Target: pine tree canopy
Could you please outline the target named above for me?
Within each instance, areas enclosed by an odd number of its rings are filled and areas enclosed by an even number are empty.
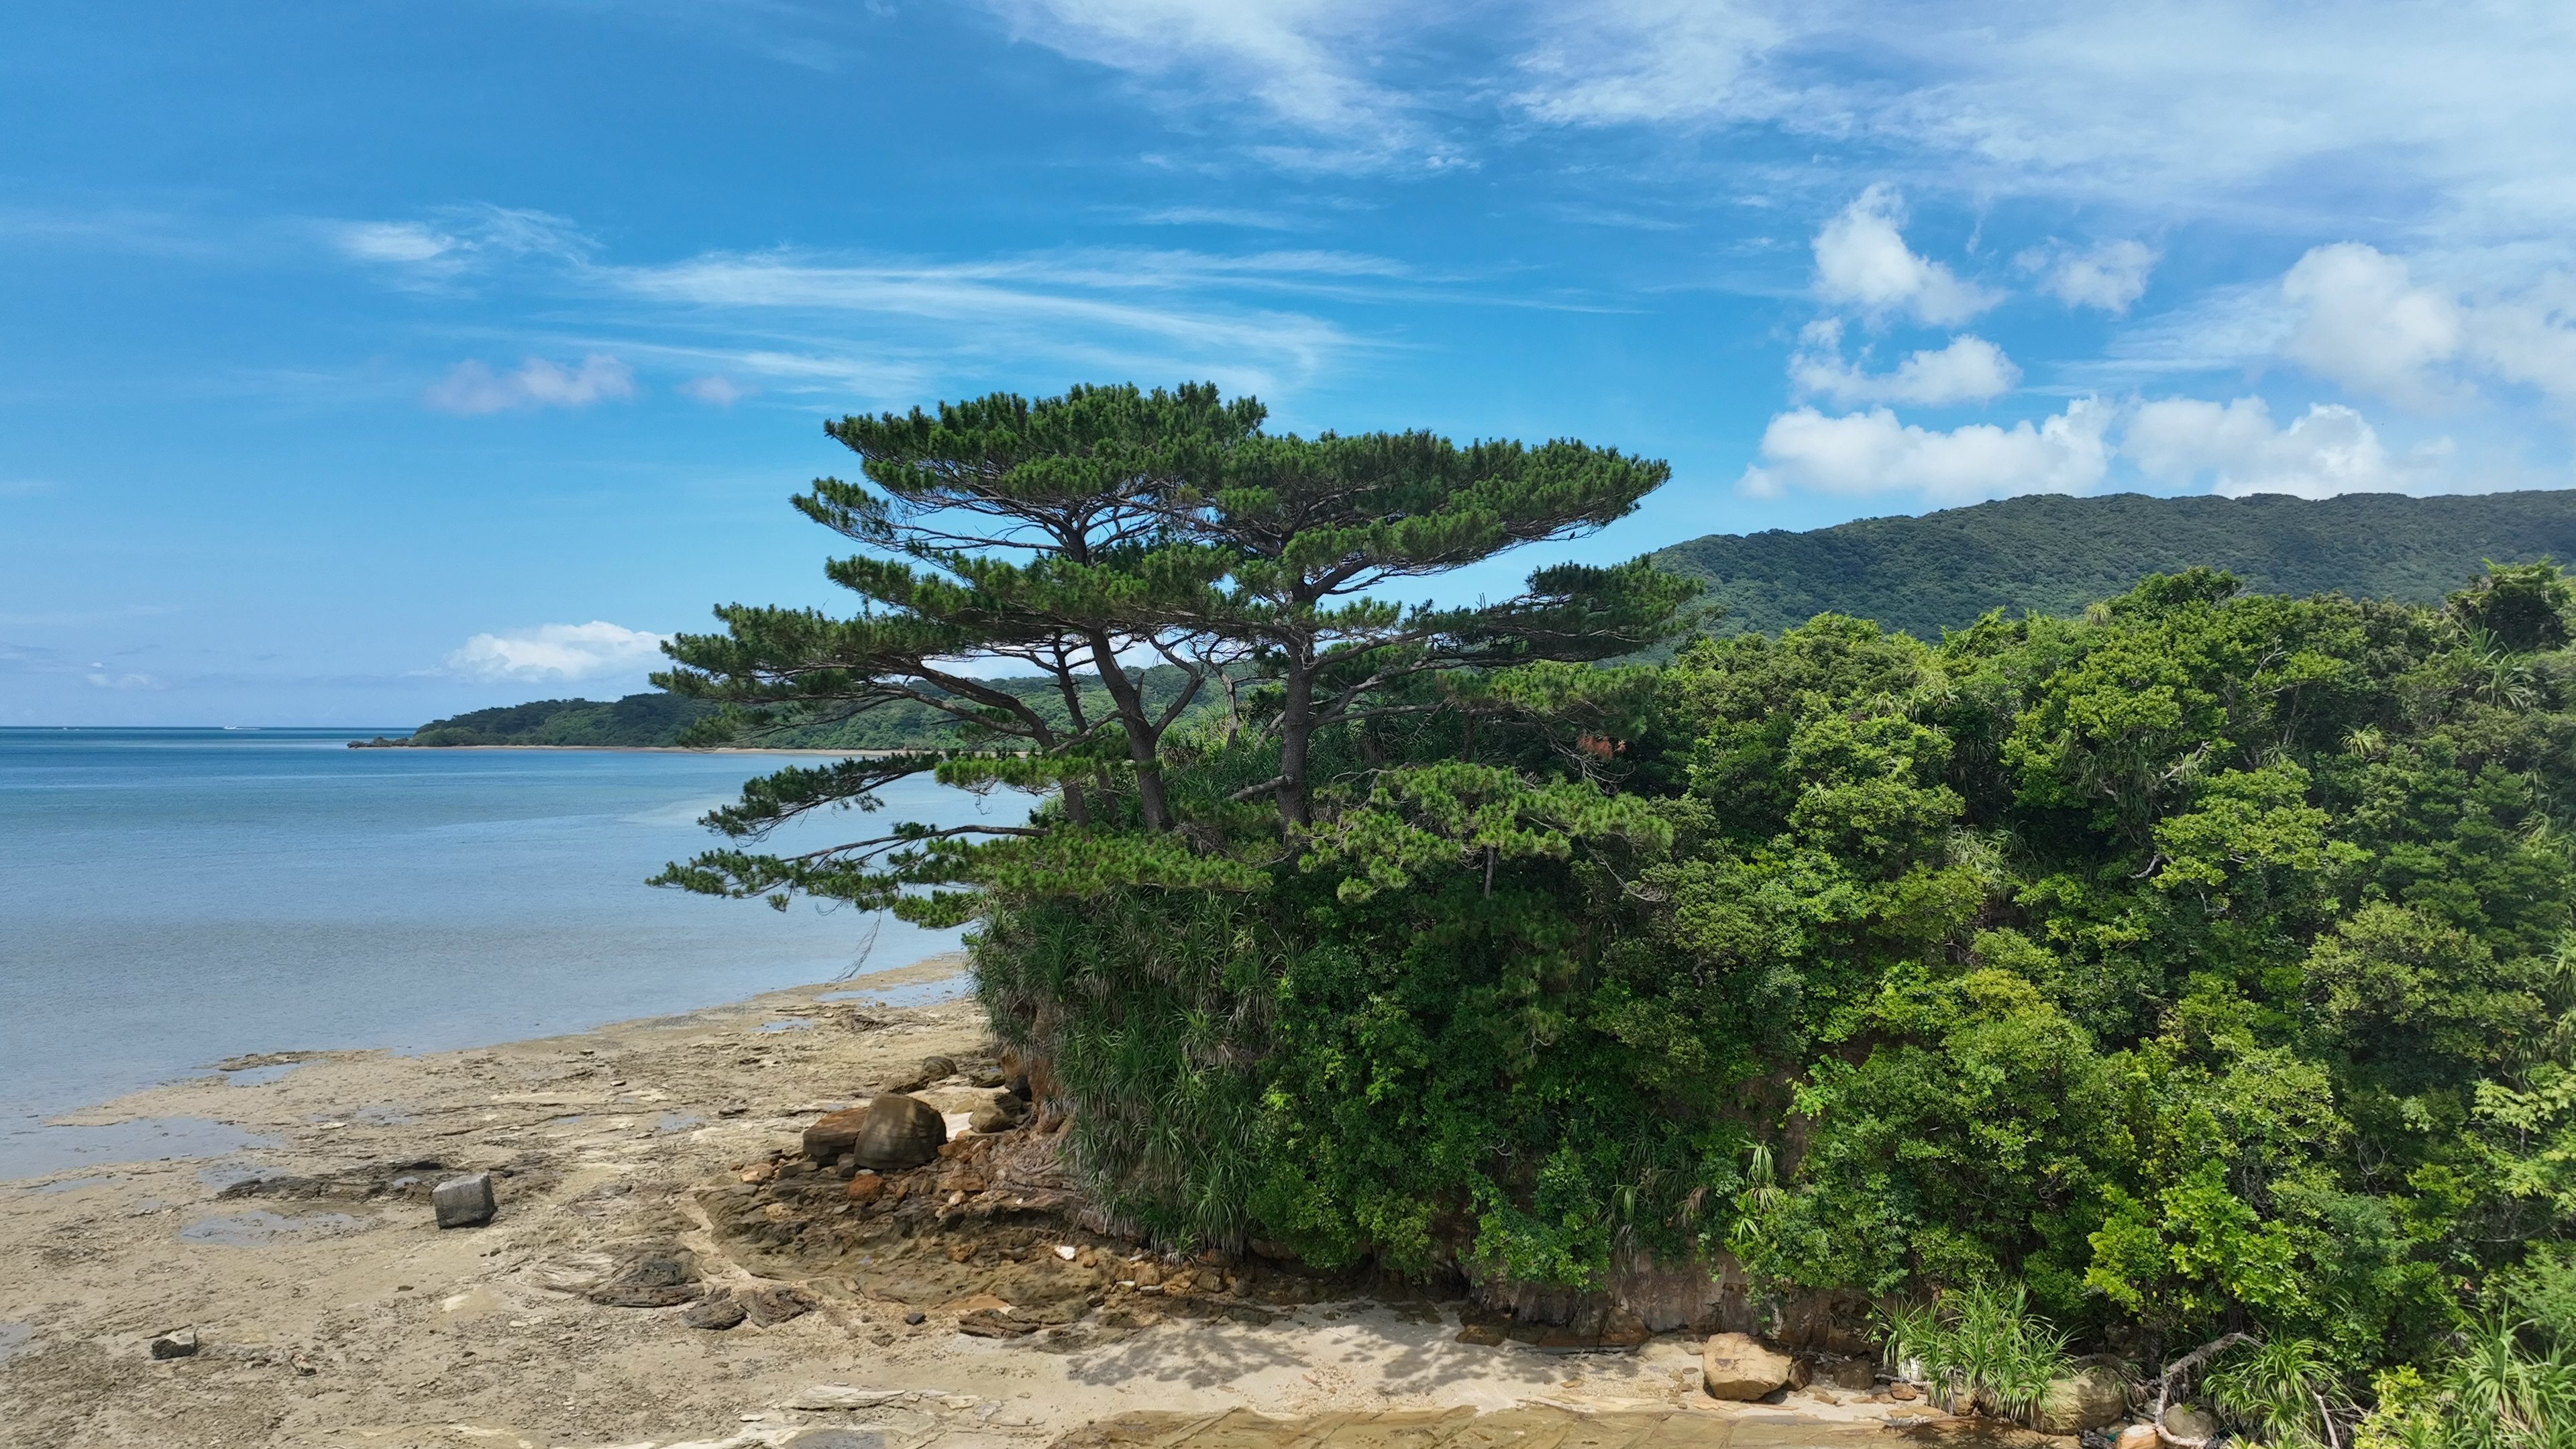
[[[859,599],[851,615],[730,603],[715,610],[725,632],[677,637],[663,688],[725,707],[691,734],[696,743],[831,722],[898,705],[927,707],[960,724],[960,746],[779,771],[706,822],[738,840],[755,841],[784,821],[838,805],[873,809],[883,784],[926,771],[967,789],[1015,788],[1050,797],[1028,825],[896,830],[789,859],[724,849],[666,871],[656,883],[780,902],[800,890],[943,919],[967,908],[955,893],[905,893],[1042,867],[1063,880],[1259,886],[1260,868],[1299,846],[1316,817],[1315,735],[1356,719],[1460,706],[1427,681],[1466,670],[1615,657],[1672,637],[1697,586],[1636,563],[1543,568],[1517,597],[1473,607],[1394,602],[1385,591],[1531,543],[1573,538],[1618,520],[1670,475],[1666,465],[1567,440],[1454,442],[1429,433],[1266,434],[1262,404],[1194,383],[1170,390],[1098,385],[1035,401],[1008,394],[827,424],[826,433],[859,455],[864,482],[819,478],[794,507],[865,551],[829,560],[825,575]],[[1275,768],[1212,798],[1174,799],[1166,769],[1176,733],[1254,744]],[[989,678],[998,660],[1051,683],[1054,708]],[[1267,799],[1274,819],[1265,830],[1247,810]]]

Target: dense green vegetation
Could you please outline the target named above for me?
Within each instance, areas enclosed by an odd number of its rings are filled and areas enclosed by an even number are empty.
[[[2576,560],[2576,490],[2428,498],[2354,494],[2315,503],[2273,494],[2249,499],[2027,496],[1920,516],[1868,519],[1811,531],[1715,535],[1668,547],[1654,556],[1658,565],[1713,584],[1721,631],[1777,632],[1825,611],[1860,616],[1929,641],[1994,609],[2066,617],[2130,587],[2144,574],[2207,566],[2231,572],[2252,591],[2300,596],[2326,592],[2435,604],[2488,561]]]
[[[682,640],[673,685],[778,723],[858,716],[917,697],[924,669],[976,630],[1099,674],[1112,711],[1072,730],[984,704],[985,749],[778,772],[708,819],[738,843],[664,872],[663,885],[778,901],[804,890],[936,921],[970,921],[978,985],[999,1032],[1050,1066],[1075,1164],[1116,1217],[1174,1243],[1282,1243],[1316,1264],[1596,1289],[1636,1260],[1738,1271],[1762,1305],[1833,1292],[1867,1295],[1959,1400],[2014,1414],[2070,1347],[2193,1372],[2239,1430],[2271,1443],[2568,1443],[2576,1353],[2576,872],[2576,591],[2551,565],[2501,566],[2437,603],[2263,594],[2208,568],[2153,575],[2071,618],[1986,616],[1934,643],[1845,614],[1685,645],[1669,664],[1596,667],[1680,628],[1679,595],[1628,569],[1555,579],[1479,617],[1331,603],[1314,581],[1433,566],[1618,516],[1657,476],[1604,454],[1443,451],[1447,446],[1292,447],[1133,395],[984,403],[850,430],[886,503],[845,484],[806,511],[910,561],[835,563],[872,602],[857,620],[735,609],[728,634]],[[959,835],[911,829],[788,860],[749,849],[768,827],[915,770],[1045,797],[1030,825]],[[1068,523],[1028,562],[1004,565],[929,537],[965,506]],[[1147,645],[1225,696],[1143,711],[1122,658]]]

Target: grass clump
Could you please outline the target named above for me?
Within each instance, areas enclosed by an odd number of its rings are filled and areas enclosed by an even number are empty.
[[[1887,1363],[1901,1373],[1914,1364],[1942,1407],[1955,1412],[1970,1410],[2026,1424],[2033,1422],[2052,1382],[2071,1372],[2067,1335],[2032,1309],[2024,1286],[1983,1282],[1943,1294],[1931,1303],[1883,1312]]]

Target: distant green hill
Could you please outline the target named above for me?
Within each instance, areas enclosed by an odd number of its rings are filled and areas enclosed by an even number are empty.
[[[686,726],[714,712],[712,705],[655,691],[630,695],[612,702],[571,699],[546,700],[474,711],[428,722],[406,738],[360,742],[362,746],[432,746],[525,745],[635,746],[672,744]]]
[[[1709,536],[1663,549],[1655,557],[1665,568],[1711,581],[1713,598],[1725,606],[1720,632],[1773,632],[1829,610],[1868,618],[1930,640],[1999,606],[2017,613],[2066,615],[2130,587],[2141,575],[2204,565],[2231,571],[2255,591],[2300,595],[2329,592],[2431,603],[2461,586],[2483,561],[2576,560],[2576,491],[2533,491],[2470,496],[2349,495],[2315,503],[2273,494],[2243,499],[2028,496],[1913,517],[1874,518],[1812,531]]]
[[[1867,519],[1807,532],[1712,535],[1661,550],[1661,566],[1711,582],[1711,597],[1725,607],[1719,632],[1774,632],[1830,610],[1867,618],[1931,640],[1998,607],[2017,613],[2067,615],[2127,589],[2142,575],[2204,565],[2229,570],[2256,591],[2303,595],[2326,592],[2432,603],[2463,584],[2485,561],[2576,560],[2576,489],[2428,498],[2355,494],[2315,503],[2271,494],[2247,499],[2030,496],[1917,516]],[[713,707],[656,691],[611,701],[551,700],[477,711],[430,722],[408,738],[367,744],[668,746]],[[877,750],[943,744],[954,738],[943,718],[927,707],[905,704],[832,725],[781,731],[743,742],[778,747]],[[1066,712],[1050,681],[1032,678],[993,681],[1060,721]],[[1144,692],[1158,706],[1179,685],[1179,672],[1163,665],[1144,674]],[[1106,714],[1106,693],[1094,688],[1085,707]]]
[[[607,702],[569,698],[479,710],[428,722],[407,737],[354,742],[353,747],[567,746],[652,747],[676,745],[687,727],[715,713],[714,705],[659,692],[646,692]],[[947,717],[927,706],[905,702],[831,724],[766,731],[737,743],[763,747],[867,750],[936,747],[954,742],[955,732]],[[1052,680],[1031,677],[989,681],[1061,726],[1070,716]],[[1179,670],[1164,664],[1142,671],[1138,685],[1149,707],[1158,709],[1171,700],[1183,681]],[[1096,719],[1110,714],[1108,692],[1096,686],[1085,691],[1085,713]]]

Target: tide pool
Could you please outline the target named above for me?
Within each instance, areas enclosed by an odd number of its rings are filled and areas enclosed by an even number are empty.
[[[799,901],[787,911],[643,887],[646,875],[719,841],[693,822],[752,775],[793,762],[783,756],[610,751],[350,750],[345,742],[374,731],[0,729],[0,1180],[62,1155],[43,1118],[251,1052],[353,1048],[435,1050],[578,1030],[609,1021],[677,1012],[781,987],[907,964],[957,946],[957,935]],[[792,850],[877,834],[896,820],[1012,823],[1025,812],[1026,796],[982,800],[923,781],[888,790],[883,811],[802,822],[773,843]]]

